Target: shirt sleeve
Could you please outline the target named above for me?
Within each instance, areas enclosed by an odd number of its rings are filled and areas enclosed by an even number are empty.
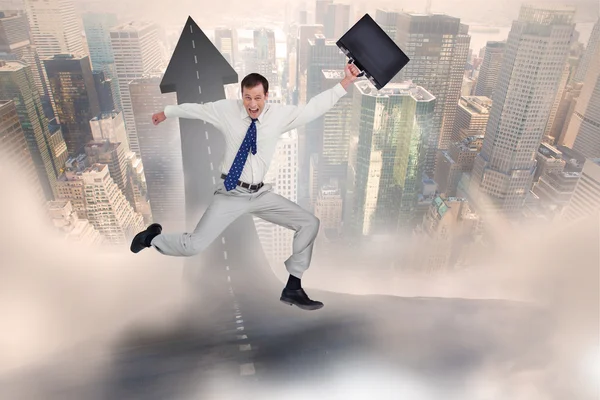
[[[220,128],[220,122],[225,118],[226,104],[227,100],[219,100],[214,102],[200,103],[184,103],[176,105],[167,105],[164,110],[165,116],[168,118],[173,118],[198,119],[203,120],[213,125],[218,128]]]
[[[320,117],[332,108],[347,92],[342,85],[339,83],[333,87],[315,96],[304,106],[282,106],[284,114],[282,132],[283,133],[308,123]]]

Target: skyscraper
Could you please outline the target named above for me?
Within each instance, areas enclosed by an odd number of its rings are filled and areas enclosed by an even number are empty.
[[[27,183],[39,197],[39,205],[45,204],[46,200],[42,186],[38,177],[34,163],[16,110],[15,103],[11,100],[0,100],[0,154],[2,154],[2,162],[8,161],[10,165],[18,168],[20,173],[27,179]]]
[[[489,117],[489,113],[493,102],[487,97],[483,96],[464,96],[460,98],[452,136],[452,143],[460,142],[468,137],[473,136],[484,135]]]
[[[589,158],[596,158],[600,157],[600,46],[596,46],[595,52],[590,59],[590,61],[580,94],[578,99],[565,136],[573,139],[573,149],[578,151],[582,154]]]
[[[107,66],[114,65],[114,54],[111,46],[110,29],[118,25],[116,13],[105,13],[87,12],[82,15],[82,19],[88,43],[91,62],[93,71],[96,72],[102,71],[107,73]]]
[[[0,11],[0,53],[6,53],[6,56],[10,55],[14,55],[14,59],[19,59],[28,64],[31,68],[32,74],[39,92],[40,96],[48,96],[48,92],[43,78],[42,65],[36,47],[31,43],[30,36],[29,22],[26,15],[23,11]]]
[[[29,20],[29,24],[31,29],[31,36],[42,60],[48,58],[50,58],[56,54],[66,54],[71,53],[77,56],[84,56],[84,50],[83,39],[81,33],[83,29],[82,23],[76,12],[74,0],[24,0],[25,6]]]
[[[256,68],[253,72],[257,72],[266,77],[270,85],[274,86],[279,84],[279,79],[277,71],[276,58],[276,50],[275,35],[274,30],[262,28],[253,31],[254,46],[256,61]]]
[[[327,88],[322,85],[328,81],[323,79],[323,70],[338,69],[345,65],[345,56],[336,45],[334,40],[327,40],[323,34],[316,34],[309,42],[307,77],[307,101]],[[320,117],[304,126],[299,129],[299,172],[301,192],[300,198],[305,200],[310,162],[311,154],[321,154],[323,146],[323,117]]]
[[[354,234],[367,235],[377,233],[393,233],[412,224],[424,166],[426,145],[433,128],[433,115],[435,107],[435,99],[433,95],[422,88],[410,82],[402,83],[392,83],[377,92],[368,81],[359,81],[354,84],[354,97],[352,129],[358,140],[355,169],[354,198],[352,223]]]
[[[598,47],[600,47],[600,17],[596,22],[594,26],[584,53],[582,56],[573,79],[576,82],[583,82],[586,76],[588,69],[592,62],[592,59]]]
[[[97,12],[87,12],[82,15],[83,24],[85,31],[89,48],[90,57],[93,73],[98,74],[102,73],[103,77],[97,78],[110,84],[111,92],[111,96],[116,105],[120,105],[118,83],[114,61],[114,56],[111,44],[110,29],[118,24],[117,17],[115,13]],[[106,112],[111,111],[106,107],[100,107]],[[99,93],[100,98],[104,97]]]
[[[352,95],[349,93],[337,102],[336,105],[323,115],[321,127],[322,135],[322,140],[319,146],[319,184],[320,186],[334,182],[338,182],[338,188],[343,197],[345,191],[346,183],[346,178],[349,156],[350,125],[352,108]],[[336,69],[332,70],[323,69],[322,72],[322,90],[326,90],[334,86],[342,80],[345,75],[343,70]],[[352,87],[347,90],[351,91]]]
[[[133,80],[129,87],[142,158],[153,219],[158,222],[172,224],[185,230],[185,204],[184,181],[179,123],[177,119],[166,121],[159,126],[154,126],[151,121],[152,114],[163,109],[168,105],[177,105],[176,93],[164,94],[160,93],[160,83],[162,78],[160,74],[144,76]]]
[[[311,45],[311,41],[315,39],[315,35],[323,33],[323,25],[318,24],[316,25],[300,25],[298,28],[298,40],[297,47],[298,51],[297,64],[298,64],[297,71],[297,78],[296,87],[298,91],[298,104],[305,104],[307,100],[306,96],[307,94],[306,88],[307,84],[307,71],[309,64],[309,56]]]
[[[338,40],[350,27],[350,14],[351,6],[347,4],[341,4],[337,3],[327,5],[327,12],[323,23],[324,27],[324,33],[327,38]]]
[[[488,41],[485,48],[485,53],[475,88],[474,92],[475,96],[485,96],[493,100],[493,95],[498,79],[498,74],[505,48],[507,42]]]
[[[32,76],[31,68],[22,61],[0,61],[0,99],[12,99],[15,103],[19,119],[41,184],[44,190],[47,200],[53,200],[56,180],[67,157],[67,148],[59,128],[51,131],[47,119],[44,114],[39,94]]]
[[[575,11],[573,7],[523,5],[518,20],[514,21],[507,42],[482,149],[475,161],[470,189],[470,193],[479,207],[496,208],[510,215],[520,210],[531,187],[535,168],[535,157],[545,129],[569,52],[574,26],[573,20]]]
[[[567,221],[576,221],[592,215],[600,210],[600,157],[593,159],[587,159],[584,164],[583,170],[568,205],[564,208],[563,218]]]
[[[272,185],[274,192],[294,202],[297,202],[298,156],[298,138],[297,131],[294,129],[284,134],[278,143],[273,160],[263,181]],[[287,259],[292,253],[292,246],[294,231],[265,221],[259,218],[254,218],[257,231],[267,257],[272,264],[280,263]]]
[[[219,27],[220,28],[215,29],[214,35],[215,39],[215,46],[221,53],[230,64],[231,66],[235,67],[237,61],[238,53],[237,39],[236,30],[232,29]]]
[[[324,25],[327,16],[328,10],[329,5],[333,5],[333,0],[316,0],[315,15],[315,23],[317,24]]]
[[[156,45],[158,38],[158,29],[154,23],[134,21],[111,28],[110,32],[111,42],[114,54],[116,71],[119,89],[118,104],[123,113],[128,136],[130,149],[140,156],[140,151],[129,90],[129,83],[133,80],[158,69],[161,65],[160,48]]]
[[[451,141],[455,115],[460,96],[465,66],[467,62],[470,39],[468,32],[468,26],[460,23],[460,19],[445,15],[431,14],[427,15],[419,14],[400,13],[397,18],[398,24],[395,41],[406,53],[411,60],[407,65],[392,81],[411,80],[435,96],[434,130],[429,138],[425,169],[426,174],[432,177],[434,171],[437,148],[447,149]]]
[[[93,164],[88,167],[82,167],[76,166],[66,171],[60,178],[58,182],[57,200],[71,201],[80,219],[86,219],[105,237],[107,244],[122,246],[128,244],[135,234],[144,229],[143,217],[134,211],[133,207],[128,203],[124,194],[120,191],[110,175],[108,166],[103,164]]]
[[[90,60],[88,56],[76,57],[71,54],[58,54],[49,59],[43,61],[55,104],[56,115],[61,125],[65,142],[70,155],[76,155],[92,138],[89,122],[92,118],[100,113],[100,105],[95,83],[92,73]]]

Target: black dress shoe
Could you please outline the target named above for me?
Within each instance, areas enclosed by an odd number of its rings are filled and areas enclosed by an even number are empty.
[[[146,242],[150,235],[153,237],[162,232],[162,227],[159,223],[154,223],[149,226],[145,230],[138,233],[133,239],[131,244],[130,249],[133,253],[137,253],[145,248],[150,247],[150,244]]]
[[[321,308],[325,305],[319,301],[314,301],[309,298],[303,289],[293,290],[284,288],[281,295],[280,300],[282,302],[289,305],[295,305],[300,308],[306,310],[316,310]]]

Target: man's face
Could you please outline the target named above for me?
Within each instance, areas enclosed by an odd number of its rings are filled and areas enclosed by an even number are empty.
[[[242,92],[243,102],[246,110],[248,114],[251,118],[258,118],[258,117],[264,109],[265,103],[268,97],[268,93],[265,93],[262,84],[260,84],[252,88],[244,87]]]

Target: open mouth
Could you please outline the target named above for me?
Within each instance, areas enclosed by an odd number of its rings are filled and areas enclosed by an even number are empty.
[[[249,108],[250,113],[253,115],[254,115],[258,114],[258,110],[259,112],[258,108]]]

